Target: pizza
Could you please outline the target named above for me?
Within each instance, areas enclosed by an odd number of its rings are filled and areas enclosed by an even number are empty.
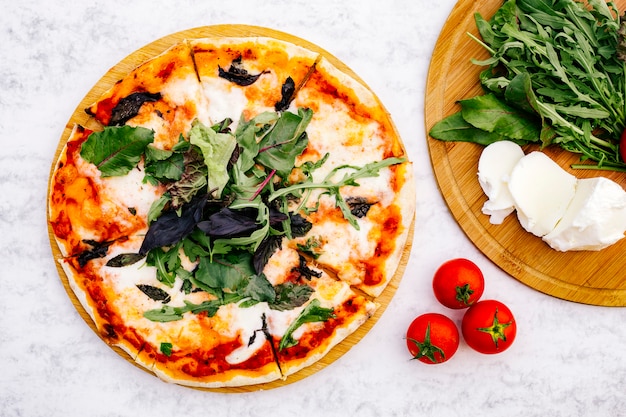
[[[69,286],[104,341],[124,351],[132,361],[166,381],[193,387],[216,388],[255,385],[283,379],[317,362],[370,319],[380,306],[378,300],[398,269],[414,216],[415,194],[412,166],[389,116],[372,92],[317,51],[271,37],[219,37],[181,40],[137,66],[112,85],[85,109],[91,123],[74,125],[53,166],[49,183],[48,223],[60,255],[58,260]]]

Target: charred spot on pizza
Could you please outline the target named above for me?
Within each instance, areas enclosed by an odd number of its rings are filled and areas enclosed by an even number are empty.
[[[117,340],[118,336],[116,331],[114,325],[109,323],[105,323],[103,326],[103,330],[105,338]]]
[[[170,295],[165,291],[160,288],[149,285],[143,284],[136,284],[137,288],[150,298],[155,301],[160,301],[164,304],[170,303],[171,299]]]
[[[129,120],[137,115],[142,105],[147,102],[155,102],[162,98],[160,93],[137,92],[129,95],[129,96],[122,98],[112,110],[110,119],[108,125],[111,126],[120,126],[124,124]]]
[[[351,214],[358,218],[362,218],[366,216],[370,208],[376,202],[368,202],[367,198],[359,197],[349,197],[345,199],[350,209]]]
[[[307,262],[305,257],[299,254],[299,266],[292,268],[292,272],[298,272],[304,279],[311,280],[313,277],[318,278],[322,277],[322,273],[314,270],[308,267]]]
[[[105,257],[108,251],[109,246],[113,243],[112,241],[104,242],[99,242],[92,240],[84,240],[82,242],[92,247],[91,249],[83,250],[77,257],[78,263],[81,268],[85,266],[90,260]]]
[[[218,65],[218,76],[227,80],[240,86],[247,86],[251,85],[258,80],[259,77],[264,74],[270,71],[263,71],[257,74],[250,74],[242,65],[242,58],[243,57],[239,56],[232,61],[230,66],[226,71],[220,66]]]
[[[279,112],[287,110],[295,94],[296,87],[294,81],[291,77],[287,77],[281,88],[281,100],[275,104],[275,110]]]

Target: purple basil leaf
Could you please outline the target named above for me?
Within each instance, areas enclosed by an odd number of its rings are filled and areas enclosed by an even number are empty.
[[[151,224],[140,249],[138,254],[146,254],[152,249],[171,245],[176,243],[183,239],[193,231],[195,227],[202,219],[203,210],[207,200],[205,196],[195,198],[188,204],[184,205],[180,217],[175,210],[166,211]]]
[[[255,213],[242,210],[235,211],[228,208],[223,208],[218,212],[211,215],[208,221],[204,221],[198,224],[198,227],[204,232],[210,236],[215,237],[229,238],[249,235],[256,230],[258,226]]]

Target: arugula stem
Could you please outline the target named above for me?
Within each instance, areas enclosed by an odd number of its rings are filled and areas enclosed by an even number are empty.
[[[467,32],[467,34],[469,37],[480,45],[490,53],[490,55],[494,56],[496,55],[496,51],[491,48],[490,46],[485,43],[480,39],[469,32]]]
[[[339,187],[339,185],[330,185],[324,182],[320,183],[316,183],[310,182],[312,183],[303,183],[295,184],[291,186],[284,188],[278,190],[269,196],[268,201],[270,202],[274,200],[279,197],[284,196],[299,190],[306,190],[324,188],[328,188]]]
[[[280,189],[274,192],[268,197],[268,201],[270,202],[279,197],[284,196],[299,190],[304,190],[324,188],[331,190],[337,190],[341,187],[348,185],[359,186],[355,181],[360,178],[378,176],[379,170],[386,167],[404,162],[406,158],[397,158],[394,157],[367,164],[362,167],[357,167],[349,165],[343,165],[335,168],[325,177],[323,181],[319,183],[313,182],[307,182],[295,184],[285,188]],[[344,176],[341,180],[335,183],[331,182],[332,177],[342,169],[351,169],[355,171],[352,174]]]

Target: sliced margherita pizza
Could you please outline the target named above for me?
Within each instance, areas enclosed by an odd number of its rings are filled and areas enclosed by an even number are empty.
[[[373,296],[379,296],[395,272],[407,238],[415,206],[415,194],[411,164],[405,158],[403,146],[386,112],[372,92],[323,58],[318,63],[303,88],[299,90],[292,105],[312,109],[313,116],[308,128],[310,144],[298,158],[300,164],[325,159],[324,163],[312,173],[312,182],[320,183],[338,181],[345,185],[337,189],[318,188],[304,205],[313,228],[307,235],[292,242],[296,247],[312,247],[316,260],[320,265],[335,272],[339,278]]]
[[[318,361],[369,320],[378,308],[377,300],[397,270],[413,217],[415,200],[411,165],[387,113],[372,93],[359,82],[340,71],[318,53],[293,44],[266,37],[186,39],[140,65],[108,89],[87,111],[103,126],[92,131],[76,125],[59,156],[51,174],[48,213],[51,232],[61,251],[60,261],[69,284],[104,341],[125,351],[133,361],[165,380],[193,387],[217,388],[260,384],[286,377]]]

